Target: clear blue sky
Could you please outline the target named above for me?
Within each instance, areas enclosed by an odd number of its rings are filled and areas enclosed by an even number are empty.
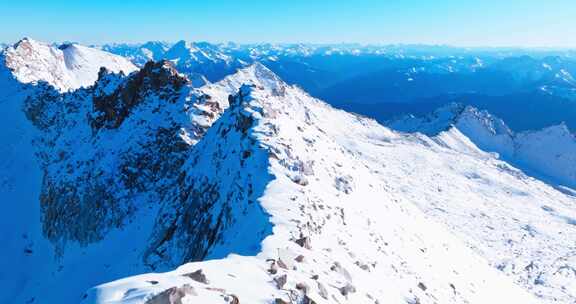
[[[182,39],[190,40],[252,42],[307,42],[330,43],[334,42],[447,44],[469,46],[525,46],[576,47],[576,0],[322,0],[197,0],[179,1],[157,0],[152,1],[118,0],[65,1],[51,0],[3,0],[0,9],[0,42],[14,42],[24,36],[45,41],[75,41],[83,43],[124,42],[141,42],[151,40],[175,41]]]

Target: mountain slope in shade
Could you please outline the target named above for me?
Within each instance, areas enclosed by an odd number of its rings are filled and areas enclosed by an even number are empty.
[[[470,147],[466,152],[424,135],[397,134],[371,120],[338,111],[295,88],[282,84],[274,90],[269,87],[244,86],[231,101],[231,105],[195,146],[183,167],[178,186],[163,204],[151,250],[158,261],[173,263],[174,259],[206,261],[186,264],[171,272],[145,274],[97,286],[88,292],[84,303],[460,303],[566,303],[576,299],[573,287],[574,256],[568,244],[576,235],[574,199],[523,173],[477,148],[460,132],[447,139]]]
[[[66,44],[56,47],[29,39],[24,38],[13,46],[6,49],[0,56],[0,60],[12,73],[17,80],[22,83],[35,83],[39,81],[45,81],[62,92],[89,86],[96,81],[98,71],[102,66],[116,73],[122,72],[128,74],[138,69],[130,61],[120,56],[76,44]]]
[[[97,85],[65,94],[60,94],[46,83],[24,86],[14,80],[15,94],[1,97],[0,108],[11,117],[4,121],[8,130],[2,137],[8,155],[15,155],[0,167],[4,180],[0,195],[9,202],[0,222],[9,224],[3,231],[13,231],[2,236],[7,249],[1,262],[3,271],[0,281],[4,287],[0,293],[0,303],[74,303],[79,301],[81,290],[99,281],[145,270],[138,252],[129,251],[146,243],[146,217],[152,221],[154,206],[149,200],[152,192],[147,192],[130,183],[136,179],[130,172],[143,155],[139,152],[157,148],[165,153],[147,159],[138,172],[144,175],[150,173],[150,167],[158,164],[157,160],[160,155],[178,162],[177,153],[186,144],[175,135],[160,131],[170,127],[177,115],[168,115],[163,110],[156,115],[159,119],[139,128],[125,129],[135,122],[126,115],[126,109],[133,110],[135,104],[121,104],[126,100],[136,102],[144,116],[151,110],[161,93],[166,103],[165,110],[174,112],[179,103],[171,103],[174,93],[169,81],[183,82],[186,78],[179,78],[165,69],[157,70],[161,65],[147,68],[126,78],[102,70]],[[151,183],[171,161],[166,161],[154,176],[141,176],[138,181]],[[128,226],[122,220],[138,211],[141,221]],[[165,140],[165,147],[159,149],[156,140]],[[150,134],[149,138],[141,137],[144,132]],[[111,98],[120,102],[111,105]],[[81,267],[83,275],[77,275]]]
[[[57,103],[63,99],[59,91],[65,91],[78,85],[91,86],[96,79],[101,65],[108,66],[117,70],[119,62],[126,67],[127,72],[134,69],[133,65],[117,56],[74,45],[68,51],[64,51],[28,39],[24,39],[15,46],[10,47],[0,55],[1,62],[0,69],[0,112],[6,116],[0,124],[3,130],[0,139],[2,146],[0,150],[0,196],[6,210],[0,214],[0,229],[5,233],[0,236],[5,251],[0,262],[1,273],[0,283],[3,287],[0,293],[0,303],[33,303],[39,294],[38,290],[42,289],[51,293],[59,284],[58,277],[65,264],[61,262],[59,254],[43,233],[45,214],[40,201],[45,173],[42,167],[42,158],[49,152],[38,149],[41,144],[36,141],[44,139],[43,129],[58,129],[63,123],[64,112],[58,114],[54,112],[71,109],[68,113],[72,119],[78,112],[79,108],[91,106],[87,104],[76,107]],[[76,278],[79,286],[88,285],[82,278]],[[32,121],[34,117],[49,119],[37,121],[36,127]],[[65,151],[51,151],[64,156]],[[74,272],[74,266],[66,272]],[[63,66],[65,60],[70,68]],[[80,265],[75,261],[71,265]],[[80,122],[86,118],[81,116]],[[9,59],[11,66],[7,66]]]
[[[473,107],[456,104],[451,104],[435,111],[431,114],[423,117],[407,116],[387,124],[394,129],[406,132],[420,132],[433,137],[448,131],[452,128],[456,128],[482,150],[489,152],[496,152],[505,160],[511,162],[530,173],[551,181],[560,185],[576,188],[576,136],[572,134],[566,125],[562,124],[535,131],[514,132],[500,119],[485,111],[481,111]]]

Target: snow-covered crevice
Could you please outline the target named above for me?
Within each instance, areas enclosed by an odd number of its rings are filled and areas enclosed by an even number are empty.
[[[415,169],[427,162],[437,163],[439,167],[424,169],[426,177],[437,173],[436,178],[451,177],[453,182],[471,183],[485,189],[483,180],[471,180],[461,172],[460,162],[476,165],[497,176],[502,173],[476,154],[455,155],[428,138],[398,135],[370,120],[336,110],[293,87],[282,85],[283,89],[275,91],[265,87],[243,87],[235,100],[240,103],[230,108],[193,149],[198,155],[189,160],[183,185],[193,185],[188,191],[181,191],[176,205],[182,205],[182,212],[167,216],[167,232],[195,228],[187,233],[176,233],[186,238],[172,238],[162,247],[167,256],[202,258],[206,261],[184,264],[173,272],[137,276],[98,286],[88,292],[85,303],[299,303],[538,303],[530,294],[513,283],[444,226],[429,218],[417,206],[432,197],[450,202],[463,198],[449,189],[444,192],[411,191],[419,182],[433,183],[419,177]],[[212,195],[213,191],[203,191],[208,194],[195,200],[187,196],[198,190],[221,189],[223,193]],[[204,213],[193,212],[185,221],[184,211],[189,206],[207,207]],[[258,189],[263,193],[252,196],[247,182],[262,181]],[[215,240],[192,234],[205,232],[216,236]],[[264,238],[259,246],[246,251],[244,246],[255,244]],[[189,246],[188,251],[202,255],[187,254],[179,244]],[[248,136],[243,140],[240,131],[246,128]],[[227,206],[238,209],[222,214]],[[272,234],[267,233],[268,222],[272,224]],[[224,192],[233,199],[227,200],[221,197]],[[236,180],[240,186],[230,188]]]

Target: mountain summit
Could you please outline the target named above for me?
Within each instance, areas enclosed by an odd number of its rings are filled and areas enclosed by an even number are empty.
[[[40,81],[45,81],[60,91],[67,91],[91,85],[96,81],[97,73],[100,67],[104,67],[116,73],[121,72],[128,74],[136,70],[135,66],[123,57],[76,44],[66,44],[56,47],[27,38],[25,38],[5,50],[0,57],[0,61],[9,69],[17,80],[22,83],[32,83]]]

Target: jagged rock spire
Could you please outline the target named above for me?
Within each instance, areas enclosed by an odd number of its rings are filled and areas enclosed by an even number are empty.
[[[105,77],[110,74],[104,69],[99,72],[99,82],[95,85],[96,93],[93,100],[94,110],[99,113],[94,119],[92,124],[94,129],[98,129],[105,126],[108,128],[118,128],[122,123],[133,107],[139,104],[143,98],[152,92],[158,93],[165,101],[173,103],[178,97],[177,93],[189,80],[178,72],[170,61],[164,60],[157,62],[150,61],[138,72],[133,74],[120,84],[111,93],[107,88],[111,81]]]

